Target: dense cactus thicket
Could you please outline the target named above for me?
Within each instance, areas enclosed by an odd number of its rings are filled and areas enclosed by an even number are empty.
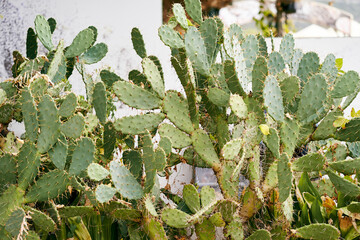
[[[136,27],[132,30],[131,37],[135,51],[142,59],[142,71],[132,70],[125,81],[109,70],[103,70],[95,78],[86,72],[86,65],[100,61],[108,53],[105,43],[96,43],[97,29],[91,26],[80,32],[66,48],[62,40],[55,46],[51,38],[56,26],[55,20],[38,16],[35,20],[35,28],[28,29],[26,57],[14,51],[13,78],[0,83],[1,156],[0,161],[0,239],[186,239],[191,237],[201,239],[355,239],[359,237],[360,188],[358,184],[360,165],[360,112],[352,111],[350,120],[344,117],[343,112],[355,98],[360,89],[360,76],[354,71],[343,72],[339,60],[330,53],[321,64],[317,53],[295,49],[293,35],[287,35],[282,39],[279,50],[269,52],[263,36],[246,35],[237,24],[225,29],[219,18],[202,19],[200,0],[185,0],[185,9],[179,4],[173,4],[174,17],[158,29],[159,38],[171,49],[171,63],[185,91],[165,91],[164,76],[160,62],[156,56],[148,55],[140,32]],[[181,162],[202,168],[211,168],[216,176],[221,194],[216,194],[215,189],[207,186],[200,189],[193,185],[185,185],[181,196],[171,193],[168,188],[160,188],[158,176],[170,177],[173,167]],[[86,88],[86,96],[75,96],[68,81],[74,69],[80,73]],[[116,101],[141,110],[141,114],[119,118],[115,117]],[[24,122],[26,132],[20,139],[7,128],[11,121]],[[45,56],[37,56],[38,39],[49,52]],[[244,189],[240,189],[240,176],[250,182]],[[183,35],[173,29],[181,26]]]

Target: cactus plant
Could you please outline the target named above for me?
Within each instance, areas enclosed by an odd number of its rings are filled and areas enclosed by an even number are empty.
[[[359,91],[360,77],[355,71],[342,72],[337,68],[335,56],[329,54],[321,65],[318,54],[295,49],[293,35],[287,35],[282,39],[279,52],[269,52],[262,36],[247,35],[235,24],[226,29],[218,18],[202,18],[200,0],[185,0],[185,9],[179,4],[173,5],[174,19],[181,27],[182,35],[176,30],[174,24],[166,24],[160,27],[158,33],[165,45],[171,48],[171,63],[184,89],[184,94],[174,90],[166,91],[164,76],[159,58],[147,54],[144,41],[139,29],[134,28],[131,33],[134,50],[141,58],[142,71],[132,69],[126,81],[108,70],[101,70],[99,82],[86,72],[85,65],[100,61],[107,53],[106,44],[96,42],[97,30],[92,26],[81,31],[67,48],[61,40],[56,46],[51,39],[57,22],[39,15],[35,20],[35,31],[29,28],[27,39],[27,59],[16,51],[13,72],[15,78],[0,84],[0,122],[6,127],[12,119],[24,122],[26,132],[22,139],[15,138],[10,132],[1,147],[4,151],[0,156],[0,236],[35,238],[58,237],[108,237],[106,227],[118,229],[120,237],[160,239],[186,237],[185,228],[192,229],[199,239],[215,239],[215,227],[221,227],[222,235],[230,239],[276,239],[280,236],[287,238],[335,239],[339,238],[352,239],[360,236],[357,232],[360,188],[357,183],[359,176],[359,117],[354,110],[350,120],[343,117],[343,112]],[[221,192],[207,186],[200,189],[193,185],[184,185],[182,197],[160,188],[158,176],[170,176],[172,169],[178,162],[185,162],[196,167],[212,168]],[[80,73],[86,88],[86,99],[69,92],[68,80],[74,68]],[[113,115],[116,100],[146,113],[118,118]],[[37,56],[37,39],[50,51],[46,56]],[[94,227],[93,222],[103,226],[103,233]],[[244,177],[250,183],[241,188]],[[35,226],[28,224],[28,215]],[[170,200],[173,205],[164,207]]]

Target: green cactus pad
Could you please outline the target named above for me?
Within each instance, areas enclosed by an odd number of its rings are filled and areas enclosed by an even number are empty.
[[[5,190],[11,185],[16,183],[17,179],[16,168],[16,164],[15,157],[9,154],[3,154],[0,158],[0,193],[1,193]]]
[[[181,94],[175,91],[168,91],[166,94],[164,101],[164,110],[167,115],[167,116],[179,129],[184,131],[188,133],[191,133],[194,129],[190,118],[190,114],[188,109],[188,105],[186,99],[183,98]]]
[[[316,171],[320,171],[324,169],[325,162],[325,158],[322,154],[318,153],[310,153],[306,155],[297,159],[293,162],[291,166],[292,170],[296,171],[307,172]]]
[[[148,196],[145,198],[144,205],[146,209],[152,216],[157,217],[158,215],[155,208],[154,204],[149,196]]]
[[[102,70],[100,73],[101,80],[103,81],[106,86],[107,89],[110,89],[112,86],[114,82],[121,80],[121,78],[117,75],[115,73],[111,72],[108,70]]]
[[[187,29],[188,27],[188,22],[185,11],[181,4],[179,3],[175,3],[172,8],[173,13],[176,20],[180,25],[183,29]]]
[[[229,160],[233,160],[239,153],[241,149],[243,143],[242,139],[232,139],[224,145],[221,152],[224,158],[224,159]]]
[[[51,30],[48,21],[43,16],[39,15],[35,17],[35,28],[37,35],[37,36],[41,42],[44,46],[46,48],[50,51],[54,48],[51,38]]]
[[[208,61],[210,64],[214,62],[215,59],[213,59],[214,57],[217,45],[217,39],[218,35],[217,31],[217,24],[215,20],[211,18],[209,18],[204,21],[200,26],[199,30],[204,41],[205,46],[208,58]]]
[[[360,194],[360,187],[353,183],[341,177],[332,171],[328,169],[327,172],[328,175],[331,181],[334,185],[336,189],[345,195],[351,197],[358,197]]]
[[[170,156],[168,155],[171,154],[172,148],[172,144],[171,140],[167,137],[162,136],[159,142],[159,147],[163,149],[165,153],[166,156]]]
[[[33,97],[37,100],[38,99],[42,97],[45,93],[48,87],[49,83],[46,79],[42,77],[37,77],[39,78],[34,79],[30,84],[29,88]]]
[[[209,219],[212,224],[217,227],[224,227],[226,223],[225,222],[222,217],[221,213],[220,212],[216,212],[216,213],[212,215]]]
[[[200,0],[185,0],[185,7],[186,11],[189,15],[196,23],[201,24],[203,20],[202,13],[202,9]]]
[[[112,161],[110,164],[110,173],[112,177],[112,180],[116,188],[123,197],[130,199],[138,199],[142,198],[144,193],[143,190],[140,185],[126,167],[121,165],[119,162]]]
[[[96,181],[100,181],[104,179],[110,174],[109,171],[102,166],[96,163],[92,163],[88,166],[87,171],[89,178]]]
[[[72,117],[67,121],[63,123],[62,124],[60,128],[61,131],[66,137],[73,138],[75,139],[80,137],[81,136],[84,129],[85,124],[85,120],[81,113],[78,113]]]
[[[61,134],[58,140],[55,144],[52,149],[50,149],[48,153],[51,160],[56,167],[61,170],[64,170],[68,153],[68,146],[67,141],[64,135]]]
[[[29,230],[26,236],[26,240],[40,240],[40,238],[36,232],[30,230],[30,232]]]
[[[24,120],[26,133],[26,137],[31,141],[35,142],[37,138],[38,129],[37,112],[36,108],[35,107],[35,103],[30,91],[26,88],[25,87],[21,94],[21,104],[22,102],[21,108]]]
[[[360,120],[359,118],[355,118],[351,120],[346,124],[345,129],[341,129],[336,132],[335,134],[335,138],[338,140],[342,141],[353,142],[360,141],[359,128],[360,130]]]
[[[146,90],[138,86],[125,81],[118,81],[113,84],[113,90],[120,100],[131,107],[137,108],[138,109],[149,110],[153,109],[158,108],[161,102],[161,100],[155,95],[149,91]]]
[[[164,98],[165,93],[165,89],[164,82],[161,76],[161,73],[158,68],[156,64],[149,58],[144,58],[142,61],[142,65],[144,73],[146,76],[148,81],[151,85],[152,89],[157,93],[160,98]]]
[[[348,160],[338,161],[329,163],[329,166],[333,169],[344,174],[345,175],[350,175],[354,174],[360,170],[360,159],[350,159]]]
[[[72,158],[71,163],[69,170],[69,174],[72,175],[78,175],[87,168],[94,159],[95,147],[93,142],[90,138],[86,137],[79,140],[78,140],[75,148],[72,154]]]
[[[116,140],[116,136],[117,134],[115,130],[114,125],[113,123],[109,121],[104,126],[103,142],[104,144],[104,156],[106,159],[110,159],[112,155],[115,148]]]
[[[140,211],[135,209],[116,209],[112,214],[113,217],[118,219],[125,220],[136,221],[136,222],[140,221],[140,220],[142,216]]]
[[[257,37],[259,44],[259,53],[262,57],[267,58],[268,58],[268,55],[267,50],[268,52],[267,44],[264,37],[262,35],[258,34],[257,33]]]
[[[47,71],[47,74],[52,82],[56,84],[59,81],[61,81],[61,78],[65,78],[66,70],[65,72],[64,56],[63,51],[64,49],[64,45],[63,41],[60,41],[58,45],[54,55],[52,59],[49,67]],[[60,74],[61,76],[57,78],[56,77],[60,70],[63,72]],[[61,69],[62,66],[62,70]]]
[[[259,44],[257,39],[256,36],[252,35],[247,35],[243,41],[242,40],[241,46],[244,52],[244,56],[246,63],[246,67],[251,69],[258,55],[259,48]]]
[[[226,81],[228,85],[230,91],[234,94],[238,94],[242,96],[246,95],[240,83],[236,73],[235,64],[233,61],[227,60],[224,63],[224,72]]]
[[[309,52],[305,54],[304,54],[300,61],[297,73],[297,76],[300,78],[301,82],[301,86],[303,86],[307,83],[311,76],[318,72],[320,64],[319,63],[319,58],[317,54],[313,52]]]
[[[322,65],[321,66],[320,73],[321,73],[325,74],[328,80],[328,82],[332,84],[335,80],[338,74],[338,70],[336,66],[336,59],[334,55],[332,54],[328,54],[325,59]]]
[[[299,136],[300,128],[299,124],[295,121],[292,121],[288,119],[286,119],[282,124],[280,130],[280,136],[281,142],[284,147],[284,152],[291,156],[296,146],[297,141]]]
[[[234,218],[234,220],[229,223],[226,227],[227,232],[225,236],[230,237],[231,235],[231,239],[238,240],[244,239],[244,232],[242,223],[240,218]]]
[[[11,234],[14,239],[21,239],[21,236],[25,233],[22,233],[26,230],[23,227],[24,221],[26,224],[26,215],[23,209],[21,208],[16,208],[11,214],[7,221],[5,225],[5,230],[9,233]]]
[[[329,138],[336,132],[336,128],[333,124],[336,119],[341,116],[343,116],[343,113],[341,109],[338,108],[331,112],[322,120],[312,136],[312,139],[317,140],[321,140]]]
[[[286,64],[290,65],[293,55],[294,48],[295,44],[294,42],[294,38],[292,34],[287,34],[281,39],[280,49],[279,51],[283,58],[285,63]]]
[[[85,216],[90,216],[95,214],[93,206],[67,206],[58,209],[59,211],[60,216],[67,219],[73,217],[80,216],[84,217]]]
[[[50,199],[59,197],[63,193],[64,193],[67,188],[69,184],[68,175],[66,172],[59,170],[54,170],[45,174],[38,179],[33,186],[31,186],[28,192],[25,197],[25,201],[26,203],[46,201]]]
[[[359,91],[360,85],[360,78],[358,73],[354,71],[348,71],[343,75],[337,78],[334,84],[334,88],[331,92],[331,97],[336,98],[341,98],[352,94]]]
[[[53,18],[48,18],[47,20],[49,24],[51,33],[53,33],[55,31],[56,27],[57,24],[55,19]]]
[[[298,94],[300,89],[300,81],[298,77],[296,76],[291,76],[286,78],[280,82],[280,87],[282,92],[283,100],[286,103],[293,101]]]
[[[95,45],[94,45],[84,52],[79,59],[82,63],[87,64],[93,64],[98,62],[103,59],[106,55],[108,51],[108,48],[106,44],[104,43],[99,43]]]
[[[247,117],[248,110],[246,105],[242,97],[236,94],[231,94],[229,102],[231,110],[235,113],[235,115],[241,119],[243,119]]]
[[[182,148],[191,145],[191,140],[189,136],[183,132],[176,128],[172,125],[165,123],[160,125],[158,130],[161,137],[165,137],[169,138],[174,148]]]
[[[179,33],[167,25],[163,25],[159,28],[158,33],[158,34],[160,38],[166,46],[169,46],[170,48],[177,49],[184,48],[185,46],[185,45],[184,41]]]
[[[233,161],[224,161],[221,166],[220,174],[220,178],[219,176],[218,179],[219,184],[223,190],[224,197],[227,199],[238,199],[239,183],[239,179],[237,175],[233,176],[234,172],[236,168],[236,163]]]
[[[360,203],[358,202],[353,202],[347,206],[347,208],[350,212],[355,213],[360,213]]]
[[[113,197],[114,195],[117,191],[116,189],[111,187],[111,186],[101,184],[101,185],[98,186],[95,191],[96,200],[100,202],[101,203],[109,202]]]
[[[21,148],[17,159],[18,165],[18,187],[24,190],[32,183],[36,176],[39,170],[40,164],[40,155],[37,151],[36,146],[31,142],[26,141]]]
[[[296,116],[300,121],[304,125],[312,122],[319,118],[324,112],[324,108],[327,108],[328,92],[328,85],[326,81],[325,76],[321,74],[313,75],[305,85],[301,95]]]
[[[24,207],[25,211],[29,212],[29,214],[35,225],[41,229],[46,232],[51,232],[55,231],[56,227],[56,225],[55,223],[49,216],[38,210],[27,206]]]
[[[26,54],[27,58],[31,59],[35,59],[37,55],[38,51],[37,36],[33,28],[28,28],[26,42]]]
[[[23,199],[24,191],[14,185],[11,185],[8,189],[4,191],[0,197],[0,225],[4,225],[9,217],[12,211],[18,207],[23,203]]]
[[[205,46],[205,42],[201,35],[201,34],[195,27],[191,26],[188,30],[185,35],[185,45],[186,53],[188,57],[191,61],[196,71],[205,76],[209,76],[210,74],[210,65],[208,61],[207,52],[207,50]]]
[[[228,105],[230,96],[228,93],[221,89],[216,87],[211,87],[213,88],[209,88],[209,90],[207,96],[212,103],[216,105],[221,107],[225,107]]]
[[[266,77],[265,84],[263,91],[264,103],[268,110],[268,112],[275,120],[279,122],[283,122],[284,120],[284,113],[283,100],[281,90],[279,85],[275,77],[271,75],[270,75]]]
[[[195,186],[190,184],[186,185],[185,184],[183,191],[183,199],[190,210],[194,213],[198,212],[200,209],[200,199],[199,194]]]
[[[290,194],[292,185],[292,178],[293,178],[291,170],[289,164],[289,159],[287,155],[283,153],[278,161],[278,168],[277,168],[279,187],[279,201],[282,202],[286,201]]]
[[[131,173],[136,179],[140,179],[142,175],[143,169],[143,161],[141,155],[138,151],[132,150],[128,150],[123,152],[123,159],[124,163],[128,168]]]
[[[42,153],[46,152],[56,143],[58,138],[60,134],[60,125],[58,111],[52,98],[48,95],[44,95],[38,105],[39,114],[38,119],[40,127],[40,133],[38,137],[37,146],[39,152]]]
[[[87,28],[78,33],[78,34],[74,39],[70,46],[67,49],[65,53],[65,57],[68,58],[72,58],[78,56],[79,56],[83,53],[88,49],[90,48],[93,43],[93,40],[95,36],[93,30],[92,30],[89,28]]]
[[[339,238],[340,237],[340,233],[338,229],[331,225],[323,223],[315,223],[317,224],[312,224],[299,228],[295,229],[294,231],[297,237],[300,237],[305,239],[324,240],[335,240]]]
[[[266,144],[266,145],[272,153],[275,158],[279,159],[280,157],[280,151],[279,153],[280,145],[280,139],[277,132],[274,128],[270,128],[269,135],[264,135],[264,140]]]
[[[269,74],[275,75],[282,72],[284,70],[285,66],[284,60],[280,53],[278,52],[273,52],[269,55],[268,66]]]
[[[94,106],[96,114],[100,122],[104,124],[106,120],[107,109],[106,90],[104,84],[101,82],[97,82],[99,83],[96,83],[92,94],[93,100],[92,102]]]
[[[215,200],[216,202],[216,196],[215,189],[209,186],[203,186],[201,189],[200,193],[201,205],[203,208],[208,206],[212,204]],[[213,208],[211,208],[206,212],[204,213],[209,214],[213,211]]]
[[[130,116],[121,118],[116,120],[114,124],[115,130],[120,131],[125,134],[139,134],[143,133],[147,130],[151,131],[155,128],[162,122],[165,117],[165,115],[161,113],[149,113],[149,114]]]
[[[139,29],[137,28],[133,28],[131,32],[131,38],[133,46],[133,47],[136,52],[141,58],[145,58],[147,55],[146,53],[145,44],[143,40],[143,37]]]
[[[153,219],[146,219],[144,226],[145,230],[145,231],[150,239],[153,240],[166,240],[168,239],[165,232],[164,228],[161,222],[157,221],[158,220],[151,218]]]
[[[167,209],[164,209],[161,215],[162,220],[168,225],[172,227],[179,228],[184,228],[188,226],[189,226],[188,220],[189,220],[191,216],[184,212],[176,209],[165,208]]]
[[[252,88],[253,96],[257,98],[261,97],[263,92],[264,84],[266,78],[268,74],[268,69],[265,58],[261,56],[259,56],[255,61],[252,72]]]
[[[215,227],[209,219],[204,218],[199,223],[195,224],[195,231],[197,236],[199,240],[215,240],[216,238],[216,231]]]
[[[210,166],[215,169],[219,170],[220,168],[220,162],[216,153],[213,145],[209,137],[205,131],[200,129],[196,129],[193,133],[191,137],[193,144],[195,150],[204,161]]]
[[[242,41],[243,41],[244,37],[243,36],[243,32],[241,28],[238,24],[231,24],[229,28],[224,31],[224,48],[227,54],[232,58],[234,57],[234,49],[233,40],[237,42]],[[235,40],[234,38],[235,36]]]
[[[77,106],[77,98],[75,94],[73,93],[68,93],[64,99],[64,100],[60,106],[59,110],[59,114],[60,116],[68,118],[69,117],[73,114]]]
[[[304,55],[302,50],[300,49],[294,49],[294,50],[290,66],[290,70],[292,75],[297,75],[300,62],[303,56]]]
[[[218,211],[220,212],[225,222],[229,223],[230,222],[234,219],[234,214],[236,213],[238,205],[237,204],[237,203],[230,200],[222,200],[217,206]]]
[[[268,231],[264,229],[261,229],[256,231],[247,238],[245,239],[248,240],[271,240],[271,235],[269,231],[268,233]]]

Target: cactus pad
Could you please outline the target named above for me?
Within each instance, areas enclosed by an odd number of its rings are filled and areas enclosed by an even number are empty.
[[[215,169],[219,169],[220,167],[220,162],[210,139],[206,132],[203,130],[199,129],[195,131],[194,131],[191,138],[193,143],[194,148],[195,150],[204,161],[210,166]]]
[[[82,134],[85,125],[85,121],[83,116],[79,113],[69,119],[69,120],[62,124],[60,128],[62,133],[67,137],[77,139],[75,138],[79,138]]]
[[[49,199],[56,198],[60,196],[66,189],[69,184],[68,178],[68,174],[63,171],[59,170],[54,170],[45,174],[38,179],[33,186],[31,186],[28,192],[25,197],[25,202],[30,203],[30,202],[45,201]]]
[[[268,110],[268,112],[275,120],[279,122],[283,122],[284,120],[284,113],[283,100],[281,90],[279,85],[275,77],[271,75],[270,75],[266,77],[265,84],[263,91],[264,103]]]
[[[113,198],[114,194],[118,191],[116,189],[111,187],[111,186],[101,184],[101,185],[98,186],[95,191],[96,200],[100,202],[100,203],[104,203],[109,201]]]
[[[161,73],[158,68],[156,64],[149,58],[144,58],[142,61],[142,65],[144,73],[146,76],[148,81],[151,85],[152,89],[157,93],[160,98],[164,98],[165,93],[165,89],[164,82],[161,76]]]
[[[145,47],[145,43],[144,43],[142,35],[139,29],[137,28],[133,28],[131,32],[131,38],[133,46],[133,47],[136,52],[141,58],[145,58],[147,56]]]
[[[291,166],[292,170],[296,171],[307,172],[315,171],[319,171],[323,170],[325,163],[325,158],[322,154],[318,153],[310,153],[306,155],[297,159],[293,162]]]
[[[164,110],[167,115],[167,116],[179,129],[184,131],[188,133],[190,133],[194,130],[190,117],[190,113],[189,113],[187,101],[184,99],[180,93],[173,91],[168,91],[166,94],[164,101]]]
[[[154,109],[159,107],[161,101],[158,97],[149,91],[146,90],[136,85],[132,84],[129,82],[122,81],[118,81],[113,84],[113,90],[120,100],[131,107],[133,107],[139,109],[149,110]]]
[[[162,122],[165,117],[165,115],[161,113],[149,113],[149,114],[130,116],[121,118],[116,120],[114,124],[115,130],[120,131],[125,134],[139,134],[143,133],[147,130],[151,131],[155,128]]]
[[[43,45],[50,51],[54,48],[51,38],[51,32],[49,24],[45,17],[38,15],[35,20],[35,28],[37,35],[37,36]]]
[[[286,201],[290,194],[292,185],[292,178],[293,178],[291,170],[289,164],[289,159],[287,155],[283,153],[278,161],[278,168],[277,168],[279,187],[279,201],[282,202]]]
[[[112,180],[116,188],[123,197],[130,199],[138,199],[142,198],[143,194],[143,190],[140,185],[125,166],[122,166],[120,163],[113,161],[110,164],[110,173],[112,177]]]
[[[78,34],[74,39],[70,46],[67,49],[65,53],[65,57],[68,58],[79,56],[88,49],[90,48],[93,43],[93,40],[95,36],[93,30],[92,30],[89,28],[87,28],[78,33]]]

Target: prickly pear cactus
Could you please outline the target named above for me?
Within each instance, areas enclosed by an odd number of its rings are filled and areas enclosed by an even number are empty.
[[[203,18],[200,0],[186,0],[183,6],[177,3],[173,5],[174,19],[159,28],[158,36],[171,50],[171,63],[185,91],[165,90],[165,78],[160,61],[156,56],[148,55],[140,29],[134,28],[131,33],[134,50],[141,58],[142,71],[132,69],[126,81],[109,70],[102,70],[98,79],[86,72],[86,65],[100,61],[108,51],[105,43],[96,43],[97,29],[91,26],[81,31],[66,48],[62,40],[56,45],[51,38],[56,25],[55,20],[37,16],[34,29],[28,29],[26,58],[14,51],[13,79],[0,83],[0,124],[5,129],[12,120],[24,122],[26,133],[19,139],[10,132],[1,138],[0,169],[0,237],[5,238],[45,239],[49,236],[59,238],[112,239],[116,237],[135,239],[172,239],[189,238],[190,231],[199,239],[216,239],[216,235],[231,239],[357,239],[360,235],[357,229],[358,221],[360,188],[358,184],[360,168],[360,113],[353,109],[349,118],[344,117],[344,112],[360,90],[360,76],[354,71],[343,72],[336,56],[330,54],[321,62],[318,54],[295,49],[294,37],[288,33],[282,40],[278,51],[267,52],[266,42],[262,36],[247,35],[235,24],[226,28],[219,18]],[[169,186],[160,189],[159,176],[169,179],[174,166],[181,162],[197,167],[213,169],[220,190],[207,186],[185,185],[181,196],[169,192]],[[86,89],[86,98],[72,94],[68,79],[75,68],[80,73]],[[140,114],[121,117],[114,116],[116,101],[138,110]],[[37,56],[37,39],[50,51],[46,56]]]

